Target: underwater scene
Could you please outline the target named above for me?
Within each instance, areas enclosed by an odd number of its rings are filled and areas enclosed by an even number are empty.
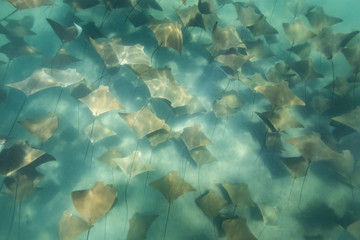
[[[360,240],[360,73],[360,32],[359,2],[355,0],[260,0],[246,1],[222,0],[1,0],[0,8],[0,240],[141,240],[213,240],[311,240]]]

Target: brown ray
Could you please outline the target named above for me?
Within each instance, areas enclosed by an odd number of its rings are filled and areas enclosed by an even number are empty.
[[[303,43],[292,47],[288,49],[287,50],[296,54],[301,59],[305,59],[309,58],[311,51],[311,45],[307,41]]]
[[[90,110],[92,112],[93,116],[98,116],[106,112],[114,110],[123,109],[124,109],[123,105],[110,93],[109,88],[108,86],[100,85],[98,89],[93,91],[85,97],[79,99],[79,101],[83,102]]]
[[[232,48],[242,47],[245,48],[245,46],[238,35],[235,28],[230,26],[226,28],[222,28],[218,26],[218,22],[216,22],[212,30],[212,40],[215,50],[226,50]]]
[[[226,206],[228,204],[227,201],[217,194],[214,190],[211,190],[196,200],[196,203],[200,209],[204,212],[204,214],[212,220],[214,220],[217,216],[222,208]]]
[[[254,62],[274,56],[273,55],[273,53],[266,47],[261,39],[259,39],[255,41],[249,41],[245,42],[246,48],[246,52],[250,57],[249,61]]]
[[[40,7],[46,5],[54,5],[54,3],[49,0],[6,0],[9,2],[18,10],[20,10],[34,8]]]
[[[122,8],[130,8],[134,7],[134,6],[131,0],[103,0],[104,3],[106,7],[110,10],[112,10]]]
[[[303,156],[299,156],[301,157],[281,157],[281,160],[290,172],[292,176],[294,179],[305,176],[307,171],[308,166],[309,164],[307,160],[305,160]]]
[[[31,30],[34,24],[34,17],[30,15],[28,15],[23,17],[23,18],[19,20],[15,20],[11,19],[12,20],[5,20],[7,21],[7,25],[1,29],[2,30],[0,33],[2,33],[6,35],[10,40],[14,38],[22,38],[28,36],[36,35],[36,33],[32,31]],[[0,27],[2,28],[1,24]]]
[[[20,121],[18,122],[33,135],[36,137],[43,143],[53,136],[53,134],[57,131],[59,124],[59,117],[51,113],[49,113],[45,115],[44,116],[32,118]]]
[[[68,4],[72,7],[74,11],[79,11],[81,10],[90,8],[95,6],[101,3],[100,2],[99,0],[64,0],[64,2]]]
[[[113,205],[115,201],[116,195],[117,190],[110,186],[105,184],[105,182],[96,182],[91,189],[80,190],[72,192],[72,198],[75,208],[87,223],[91,224],[95,224],[97,220],[103,216],[110,210]]]
[[[134,151],[130,156],[119,158],[113,158],[113,162],[119,166],[126,175],[130,178],[142,173],[155,170],[151,167],[151,165],[147,163],[142,159],[140,151]]]
[[[215,161],[216,161],[216,159],[210,151],[205,147],[200,147],[190,150],[189,151],[191,157],[195,162],[198,166],[201,166],[203,164],[209,163]]]
[[[325,88],[339,96],[344,97],[349,95],[351,90],[352,91],[354,90],[354,86],[347,80],[349,79],[345,79],[340,76],[341,77],[336,77],[335,81],[332,81],[334,82],[328,84]]]
[[[55,21],[51,19],[47,18],[46,19],[47,21],[50,25],[53,30],[59,38],[63,44],[74,40],[80,35],[82,30],[79,26],[74,23],[74,25],[69,27],[66,27]]]
[[[277,222],[279,218],[279,208],[263,204],[257,204],[257,205],[261,212],[263,219],[264,225],[272,225],[272,226],[276,225]]]
[[[302,15],[306,15],[314,6],[309,5],[306,1],[302,0],[296,0],[292,1],[286,2],[286,5],[287,7],[293,15],[294,19],[297,17],[299,17]]]
[[[110,129],[106,127],[98,120],[94,120],[94,122],[88,125],[84,130],[85,137],[86,136],[88,136],[91,143],[95,143],[107,137],[113,136],[116,135],[116,132],[115,132]]]
[[[283,23],[282,25],[286,35],[288,39],[292,45],[296,45],[307,40],[314,38],[316,35],[316,34],[310,31],[301,20],[297,20],[292,23]]]
[[[294,70],[292,70],[290,66],[283,61],[281,60],[275,64],[275,66],[270,68],[267,74],[267,76],[268,80],[272,82],[277,83],[284,81],[288,82],[290,86],[292,86],[301,81],[301,80]]]
[[[345,48],[342,49],[342,52],[345,57],[355,73],[359,72],[360,70],[360,42],[356,42],[356,43],[350,45]]]
[[[63,47],[55,58],[55,56],[50,59],[47,60],[48,63],[52,64],[52,67],[58,69],[62,69],[76,62],[81,60],[73,56],[69,53],[68,53]]]
[[[185,27],[199,27],[203,29],[205,29],[205,28],[202,16],[197,6],[195,5],[191,6],[184,9],[180,9],[176,11],[181,20],[181,21]]]
[[[255,25],[263,16],[263,15],[256,5],[252,2],[236,2],[232,4],[234,5],[234,6],[239,20],[244,27],[249,27]]]
[[[185,127],[181,135],[181,138],[184,143],[189,151],[195,149],[199,147],[203,147],[207,145],[212,145],[212,143],[202,131],[200,125],[196,124],[192,125],[194,126],[189,127]]]
[[[306,81],[309,79],[319,78],[323,78],[324,76],[321,74],[315,71],[313,68],[312,60],[309,57],[308,59],[304,59],[300,61],[294,63],[290,65],[291,69],[292,69],[299,75],[302,80],[302,81]]]
[[[148,25],[148,26],[154,33],[157,40],[159,46],[162,47],[169,47],[174,49],[180,53],[180,56],[182,52],[183,38],[182,34],[181,25],[177,22],[172,22],[168,23],[152,24]]]
[[[222,223],[222,227],[228,240],[256,240],[256,239],[249,229],[246,223],[246,219],[241,218],[237,218],[235,219],[226,220]]]
[[[215,5],[213,1],[214,0],[199,0],[198,3],[198,8],[201,14],[211,14],[216,12],[218,8]]]
[[[151,225],[156,219],[159,215],[140,215],[136,214],[132,216],[132,218],[128,221],[130,222],[130,226],[127,237],[127,240],[137,240],[146,239],[147,232]]]
[[[75,216],[72,212],[73,211],[65,210],[58,224],[58,236],[59,240],[74,240],[84,232],[88,230],[93,226],[91,225],[79,217]]]
[[[360,133],[360,108],[358,105],[356,108],[342,115],[338,116],[332,118],[332,120],[339,122],[355,130]]]
[[[23,38],[15,38],[17,39],[12,39],[10,42],[5,44],[0,47],[0,52],[4,53],[8,58],[10,60],[12,60],[18,57],[24,56],[27,55],[40,54],[40,52],[34,47],[26,43]]]
[[[278,34],[278,31],[268,23],[265,16],[262,16],[254,25],[247,27],[252,33],[254,37],[265,35],[265,36],[270,35]]]
[[[236,71],[242,67],[246,62],[248,62],[251,56],[249,55],[245,55],[235,49],[231,49],[226,52],[215,57],[215,60],[223,65],[223,66],[228,67],[232,70],[235,71]]]
[[[315,31],[316,32],[320,32],[323,28],[328,27],[329,27],[338,23],[342,22],[342,19],[330,16],[326,14],[325,13],[322,7],[318,6],[309,11],[306,15],[306,17],[308,20],[310,24]]]
[[[254,206],[256,205],[252,199],[248,190],[248,188],[247,184],[241,183],[243,184],[221,184],[228,194],[232,202],[235,206],[237,208],[245,207],[250,206]]]
[[[103,154],[99,157],[97,159],[102,162],[111,169],[117,168],[116,167],[117,165],[114,159],[119,158],[121,158],[125,156],[120,152],[119,152],[115,146],[112,146]]]
[[[243,105],[243,104],[238,97],[238,95],[236,91],[231,91],[223,93],[221,99],[214,101],[213,106],[213,111],[216,117],[220,117],[235,113],[239,107]]]

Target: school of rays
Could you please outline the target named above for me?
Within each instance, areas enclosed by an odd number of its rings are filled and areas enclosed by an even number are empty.
[[[285,1],[256,1],[242,2],[226,0],[5,0],[0,3],[0,177],[0,240],[21,239],[55,239],[64,240],[87,239],[222,239],[235,240],[270,239],[360,239],[360,148],[360,94],[358,90],[360,79],[360,30],[342,31],[341,25],[345,23],[341,16],[328,15],[326,6],[303,0]]]

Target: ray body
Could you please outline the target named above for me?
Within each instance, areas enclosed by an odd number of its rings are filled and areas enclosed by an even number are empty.
[[[196,203],[200,209],[204,212],[204,214],[212,220],[214,220],[218,215],[221,209],[225,207],[228,204],[227,201],[217,194],[214,190],[211,190],[207,192],[207,193],[196,200]]]
[[[153,222],[157,219],[158,215],[140,215],[136,214],[128,221],[130,222],[130,226],[127,237],[127,240],[139,240],[146,239],[147,232],[148,230],[151,226]]]
[[[226,50],[232,48],[241,47],[245,47],[244,43],[242,41],[238,35],[235,29],[235,28],[230,26],[226,28],[222,28],[218,26],[218,22],[217,21],[213,28],[212,33],[212,39],[214,47],[217,50]]]
[[[148,26],[154,33],[157,40],[159,46],[162,47],[167,47],[172,48],[179,52],[180,56],[182,52],[183,41],[183,37],[182,33],[181,26],[178,22],[171,22],[169,23],[152,24],[148,25]]]
[[[58,236],[59,240],[74,240],[84,232],[88,230],[93,226],[91,225],[81,218],[76,216],[72,212],[67,210],[63,214],[58,224]]]
[[[47,5],[54,5],[54,3],[52,1],[48,0],[6,0],[9,2],[18,10],[21,10],[35,8]]]
[[[252,234],[248,227],[246,223],[246,220],[242,218],[238,218],[234,219],[226,220],[222,223],[222,227],[228,240],[256,240],[255,236]]]
[[[177,14],[178,14],[182,22],[185,27],[198,27],[204,29],[205,29],[203,18],[197,6],[195,5],[192,6],[184,9],[181,9],[177,10]]]
[[[113,159],[114,163],[118,165],[126,175],[130,178],[142,173],[155,170],[151,167],[151,165],[147,163],[142,159],[140,151],[134,151],[132,155],[122,158],[115,158]]]

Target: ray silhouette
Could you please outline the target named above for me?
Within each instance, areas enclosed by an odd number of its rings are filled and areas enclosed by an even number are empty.
[[[323,78],[324,76],[320,73],[316,72],[313,68],[313,66],[311,58],[307,58],[294,63],[290,65],[290,68],[296,72],[300,77],[302,81],[307,81],[308,79]]]
[[[175,171],[171,171],[168,175],[152,182],[150,185],[151,186],[155,188],[162,193],[164,197],[168,200],[168,209],[164,231],[163,238],[165,240],[168,221],[169,216],[172,202],[178,198],[179,197],[189,192],[197,190],[193,187],[183,179],[179,177],[177,172]]]
[[[127,237],[127,240],[137,240],[146,239],[147,232],[151,225],[156,219],[159,215],[142,215],[136,214],[132,216],[132,218],[128,221],[130,222],[130,226]]]
[[[311,46],[309,42],[305,41],[304,43],[300,44],[299,44],[288,49],[287,50],[295,54],[301,59],[305,59],[309,58],[311,51]]]
[[[148,17],[144,11],[141,11],[134,8],[135,9],[131,10],[127,16],[127,20],[128,18],[131,23],[132,23],[135,28],[139,27],[149,23],[150,21],[149,17]],[[140,0],[137,2],[142,2],[142,0]]]
[[[103,154],[99,157],[96,159],[98,160],[101,162],[102,162],[111,169],[113,169],[117,167],[118,166],[114,159],[126,157],[120,152],[119,152],[115,146],[111,146],[113,147],[108,148],[108,150]]]
[[[227,49],[240,47],[245,48],[245,44],[242,41],[237,33],[235,28],[230,26],[226,28],[222,28],[218,26],[218,22],[216,22],[212,30],[212,39],[213,45],[216,51],[223,50],[227,50]]]
[[[353,90],[354,86],[350,83],[348,79],[345,79],[340,76],[337,76],[334,82],[328,84],[325,88],[337,95],[341,97],[344,97],[352,95],[349,93]]]
[[[246,219],[240,218],[236,218],[234,219],[226,220],[222,222],[222,227],[228,240],[255,240],[257,239],[251,232],[248,227],[246,223]]]
[[[260,239],[266,228],[266,226],[274,226],[278,222],[279,216],[279,211],[280,211],[278,207],[275,207],[264,204],[257,204],[257,206],[261,213],[264,226],[263,227],[260,231],[256,238],[256,239]]]
[[[11,40],[17,38],[24,38],[24,37],[36,35],[36,33],[31,30],[34,24],[34,17],[30,15],[25,15],[22,19],[18,20],[14,20],[10,19],[11,20],[6,20],[7,24],[7,25],[3,27],[4,26],[0,25],[0,33],[4,34],[8,37],[7,38]]]
[[[84,35],[89,39],[95,39],[102,38],[106,38],[106,37],[97,26],[93,21],[90,21],[85,24],[81,25],[81,27],[83,30],[83,35]]]
[[[87,222],[81,218],[73,214],[72,211],[66,210],[63,214],[58,224],[58,236],[59,240],[70,240],[75,239],[79,236],[84,232],[89,230],[92,226]]]
[[[237,73],[238,69],[239,71],[243,65],[249,61],[250,57],[250,55],[245,55],[236,49],[233,48],[228,50],[224,53],[220,54],[215,57],[215,60],[221,64],[221,66],[223,66],[227,68],[230,68],[233,72]]]
[[[67,67],[73,63],[80,61],[81,60],[73,56],[69,53],[63,48],[61,49],[60,49],[58,54],[55,58],[55,56],[47,60],[47,62],[51,65],[52,63],[52,67],[56,69],[63,69]]]
[[[360,108],[358,105],[356,108],[346,113],[332,118],[332,120],[336,121],[349,127],[360,133]]]
[[[254,62],[268,58],[273,56],[273,53],[265,46],[263,41],[260,39],[259,39],[255,41],[249,41],[245,42],[246,48],[246,52],[250,57],[249,61]]]
[[[199,0],[198,3],[198,8],[201,14],[210,14],[215,13],[218,9],[215,5],[213,1],[211,0]]]
[[[219,214],[220,210],[224,208],[224,207],[229,203],[214,191],[215,190],[211,190],[201,196],[200,198],[196,199],[196,203],[198,206],[210,220],[214,221],[215,219]]]
[[[177,13],[181,20],[181,21],[185,27],[198,27],[204,29],[205,29],[205,27],[203,19],[201,14],[197,6],[195,5],[193,5],[193,6],[182,9],[177,10]]]
[[[263,16],[263,15],[259,9],[254,3],[255,2],[234,2],[233,4],[234,6],[239,20],[244,27],[249,27],[255,25]]]
[[[252,33],[254,37],[256,37],[264,35],[264,36],[278,34],[278,31],[268,23],[265,16],[262,16],[254,25],[247,27]]]
[[[307,4],[306,1],[302,0],[294,0],[296,1],[286,2],[286,5],[289,10],[292,14],[294,19],[301,16],[302,15],[306,15],[310,10],[314,8],[314,6]]]
[[[156,115],[152,113],[149,107],[143,107],[142,109],[136,112],[132,113],[119,113],[120,117],[126,121],[129,126],[135,133],[138,139],[142,139],[146,136],[152,146],[156,146],[161,143],[167,141],[172,135],[170,127],[166,124],[164,120],[159,119]]]
[[[40,52],[34,47],[26,43],[23,38],[15,38],[17,39],[12,39],[10,42],[5,44],[0,47],[0,52],[4,53],[7,56],[10,61],[15,59],[15,58],[27,55],[40,54]]]
[[[283,61],[281,60],[275,64],[275,66],[270,68],[266,76],[267,78],[270,82],[279,83],[285,81],[283,82],[288,82],[289,86],[291,87],[295,85],[299,82],[301,82],[300,78],[294,70],[287,64]]]
[[[71,195],[73,203],[75,208],[78,212],[89,225],[93,225],[103,216],[110,211],[115,201],[117,192],[116,189],[108,185],[103,182],[96,182],[92,188],[88,189],[73,191]],[[90,229],[89,227],[87,235],[87,239],[88,239],[91,227]]]
[[[225,190],[230,198],[230,199],[234,206],[232,217],[234,217],[236,213],[237,208],[241,208],[251,206],[256,206],[255,202],[252,199],[248,190],[248,188],[247,184],[243,183],[239,184],[221,184],[221,185]]]
[[[316,6],[318,7],[313,8],[306,13],[306,15],[305,15],[313,29],[318,33],[319,32],[324,28],[327,27],[329,27],[338,23],[342,22],[342,19],[330,16],[326,14],[325,13],[322,7]]]
[[[178,22],[169,22],[167,23],[151,24],[147,26],[153,31],[158,43],[158,48],[153,52],[152,57],[159,47],[167,47],[172,48],[179,52],[180,56],[182,53],[183,41],[183,37],[182,33],[181,26]]]
[[[105,11],[100,25],[100,29],[102,28],[110,14],[112,10],[123,8],[129,8],[133,9],[135,7],[131,0],[103,0],[103,4],[104,3],[106,7],[106,11]]]

